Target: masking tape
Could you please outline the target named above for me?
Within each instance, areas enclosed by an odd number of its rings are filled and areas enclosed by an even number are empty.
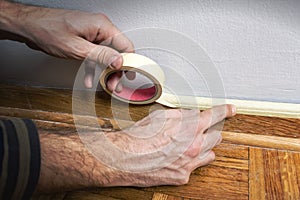
[[[242,114],[266,116],[271,116],[289,118],[300,118],[300,104],[284,103],[272,102],[229,99],[221,99],[205,97],[185,96],[176,96],[163,91],[165,79],[165,76],[163,71],[158,64],[149,58],[135,53],[122,53],[123,63],[122,71],[132,71],[140,73],[150,79],[153,84],[152,87],[134,90],[130,88],[123,88],[122,92],[118,93],[109,91],[106,84],[110,75],[119,71],[108,68],[101,73],[100,78],[100,83],[103,89],[109,94],[115,98],[127,103],[143,105],[144,104],[149,104],[155,102],[169,107],[178,108],[193,108],[206,109],[214,106],[215,102],[219,102],[222,104],[234,104],[237,108],[237,113]]]
[[[123,59],[123,65],[121,71],[128,72],[128,71],[135,72],[139,73],[146,77],[154,84],[149,87],[145,88],[134,89],[127,87],[123,85],[123,89],[119,93],[115,91],[111,92],[107,87],[107,82],[110,76],[115,73],[120,72],[120,70],[116,70],[108,68],[101,73],[100,78],[100,83],[103,89],[109,94],[115,98],[119,100],[127,103],[136,104],[147,104],[152,103],[158,100],[161,96],[163,92],[163,87],[165,79],[164,73],[158,64],[149,58],[138,54],[132,53],[122,53]]]

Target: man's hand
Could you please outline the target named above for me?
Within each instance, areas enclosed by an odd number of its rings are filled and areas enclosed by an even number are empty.
[[[173,185],[179,185],[186,184],[189,180],[191,172],[197,168],[208,164],[215,159],[215,155],[212,149],[222,141],[221,131],[222,127],[217,127],[219,123],[227,117],[231,117],[235,115],[236,111],[234,105],[226,105],[222,106],[217,106],[200,113],[198,110],[185,110],[181,109],[165,110],[157,110],[128,129],[118,132],[105,133],[109,140],[119,149],[126,152],[125,154],[114,154],[116,163],[107,163],[103,157],[98,159],[118,170],[118,169],[125,171],[116,179],[106,184],[112,186],[140,186]],[[93,154],[98,155],[97,150],[101,142],[95,141],[89,145]]]
[[[26,43],[31,48],[43,51],[48,54],[58,57],[65,58],[70,58],[82,60],[88,57],[93,62],[99,63],[106,67],[109,66],[118,69],[122,66],[122,58],[119,52],[132,52],[134,47],[130,40],[122,34],[104,14],[98,13],[90,13],[72,10],[55,9],[21,5],[0,0],[0,39],[11,39]],[[86,87],[91,88],[95,72],[94,65],[91,65],[86,68],[85,83]],[[116,86],[115,82],[110,84]],[[116,89],[111,87],[111,90]]]
[[[103,150],[104,141],[99,139],[99,133],[87,133],[86,138],[75,136],[41,135],[42,155],[42,168],[39,189],[41,191],[57,189],[70,189],[86,187],[113,186],[137,186],[172,185],[181,185],[187,183],[191,173],[194,169],[208,164],[215,159],[215,155],[211,149],[222,141],[221,130],[216,130],[216,125],[227,117],[235,116],[236,112],[234,105],[225,105],[223,106],[218,106],[200,113],[193,110],[167,110],[155,111],[128,129],[118,132],[105,133],[106,139],[117,149],[125,153],[122,157],[114,152],[113,148]],[[157,130],[154,134],[151,130]],[[110,158],[113,162],[109,163]]]

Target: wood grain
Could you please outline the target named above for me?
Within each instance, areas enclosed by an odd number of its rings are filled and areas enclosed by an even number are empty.
[[[57,131],[59,127],[63,133],[76,132],[76,128],[74,124],[74,115],[67,113],[56,113],[45,111],[39,111],[23,109],[16,108],[12,108],[0,107],[0,116],[10,116],[24,118],[37,119],[36,124],[41,128],[49,130]],[[223,131],[222,134],[224,142],[229,142],[229,143],[260,147],[269,148],[273,148],[284,149],[289,150],[300,151],[300,139],[298,138],[283,137],[267,135],[250,134],[238,132],[233,132]],[[75,116],[79,120],[81,124],[77,123],[77,127],[92,131],[108,131],[119,130],[120,128],[117,121],[114,119],[99,118],[88,116]],[[132,124],[132,121],[122,120],[123,126],[128,126]]]
[[[38,111],[46,111],[50,113],[50,118],[52,112],[57,113],[53,117],[58,116],[58,113],[65,113],[72,114],[72,91],[63,89],[34,88],[26,86],[19,86],[3,84],[0,84],[0,106],[8,108],[17,108]],[[265,135],[280,136],[294,138],[300,138],[300,119],[295,119],[270,117],[243,115],[238,115],[233,118],[228,119],[225,123],[223,130],[232,132]],[[97,92],[95,99],[95,107],[97,116],[106,119],[118,118],[119,119],[128,120],[128,112],[133,121],[139,120],[149,114],[150,110],[161,109],[166,109],[158,104],[154,104],[142,106],[133,105],[129,106],[121,102],[117,102],[113,101],[115,110],[117,111],[117,114],[113,115],[111,103],[111,98],[103,92]],[[78,101],[82,101],[81,105],[85,105],[88,99]],[[7,114],[11,116],[18,113]],[[81,115],[88,114],[83,112],[82,111]],[[46,119],[44,119],[50,121],[52,120]]]
[[[238,116],[228,119],[226,122],[223,130],[228,131],[240,133],[245,133],[261,135],[265,135],[278,136],[294,138],[300,138],[300,120],[298,119],[272,117],[254,116],[244,115],[236,115]]]
[[[242,115],[238,115],[225,121],[223,132],[223,141],[220,145],[213,149],[216,154],[216,160],[209,165],[195,170],[191,175],[189,184],[181,186],[164,186],[145,188],[122,187],[108,188],[96,188],[57,194],[35,196],[35,199],[137,199],[151,199],[229,199],[299,199],[300,193],[300,146],[300,119],[283,118]],[[61,134],[77,133],[72,112],[72,94],[70,90],[39,88],[0,84],[0,116],[8,116],[34,119],[38,127]],[[81,119],[82,124],[77,124],[77,128],[83,128],[88,131],[112,131],[120,129],[120,125],[116,119],[121,120],[126,126],[133,122],[127,119],[125,114],[129,112],[129,116],[135,121],[144,117],[152,110],[165,108],[157,104],[142,106],[129,106],[114,101],[114,106],[117,111],[117,116],[112,109],[110,97],[100,92],[96,96],[95,102],[96,116],[91,116],[83,110],[75,117]],[[78,101],[85,107],[90,98]]]
[[[250,148],[249,186],[249,194],[250,200],[259,199],[266,199],[270,200],[277,199],[299,199],[300,195],[299,193],[300,189],[300,179],[299,175],[300,171],[300,152],[291,152],[287,151],[266,149],[256,148]]]
[[[262,151],[259,150],[261,149],[250,148],[250,152],[249,171],[250,176],[249,179],[249,199],[252,200],[257,199],[264,200],[266,195],[265,190],[265,185],[264,170],[263,166],[264,160]]]
[[[146,191],[158,192],[169,195],[174,196],[178,196],[183,198],[192,199],[231,199],[248,199],[248,147],[245,147],[237,145],[226,144],[222,144],[215,148],[214,150],[216,154],[216,160],[208,166],[203,167],[196,170],[191,174],[189,183],[187,185],[179,186],[161,186],[157,187],[145,188]]]
[[[66,195],[64,200],[73,200],[84,199],[89,200],[96,199],[100,199],[107,200],[105,199],[111,200],[122,199],[126,199],[151,200],[153,196],[154,193],[152,192],[143,191],[139,189],[127,187],[112,187],[114,188],[109,188],[93,189],[85,190],[70,192]]]
[[[299,138],[293,139],[295,138],[282,137],[276,136],[247,134],[243,133],[229,132],[223,131],[222,134],[223,140],[224,142],[228,142],[236,144],[240,144],[265,148],[272,148],[285,150],[296,151],[300,151],[300,140]]]
[[[181,197],[169,195],[164,194],[160,193],[154,193],[152,200],[191,200],[189,197],[189,199]]]

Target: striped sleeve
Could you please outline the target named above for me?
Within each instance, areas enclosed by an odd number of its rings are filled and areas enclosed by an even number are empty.
[[[33,121],[26,119],[21,119],[12,118],[8,119],[0,119],[0,192],[0,199],[30,199],[38,182],[40,170],[40,146],[38,133]]]

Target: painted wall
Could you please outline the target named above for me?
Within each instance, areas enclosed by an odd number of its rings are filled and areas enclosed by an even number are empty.
[[[159,0],[154,1],[140,0],[43,0],[36,1],[32,0],[21,0],[21,2],[46,6],[106,13],[122,31],[145,27],[156,27],[169,29],[183,33],[194,40],[203,47],[214,63],[221,76],[226,94],[228,98],[248,99],[300,103],[300,0],[204,0],[200,1],[178,0],[169,1]],[[6,41],[0,41],[1,61],[1,71],[0,76],[1,80],[23,82],[36,85],[44,85],[52,87],[71,87],[80,62],[52,58],[42,53],[30,50],[22,44]],[[182,76],[187,78],[191,83],[196,94],[202,95],[206,93],[202,81],[184,66],[184,62],[178,62],[174,68],[182,71]],[[157,61],[164,60],[152,52],[143,52],[149,56],[156,56]],[[186,89],[178,87],[178,93],[186,94]],[[138,42],[141,38],[137,36],[131,40]],[[192,56],[197,57],[196,52],[189,52]],[[177,81],[168,80],[171,86]],[[183,41],[180,47],[186,48]]]

